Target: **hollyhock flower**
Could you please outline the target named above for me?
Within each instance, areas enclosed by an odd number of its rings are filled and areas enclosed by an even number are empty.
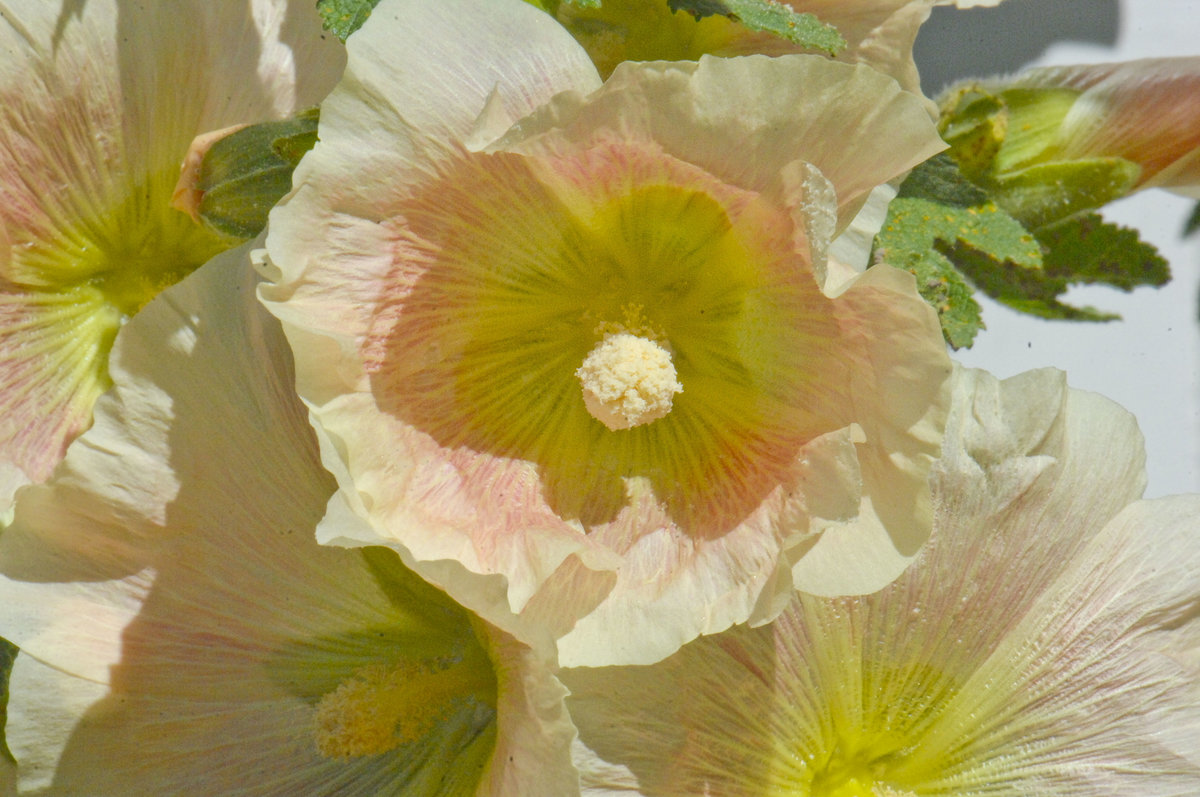
[[[0,18],[0,220],[0,519],[18,485],[47,478],[72,438],[90,424],[93,400],[108,387],[107,356],[118,327],[150,298],[231,243],[201,229],[168,206],[184,155],[195,134],[237,122],[283,117],[320,100],[340,74],[344,54],[336,40],[324,41],[310,4],[271,0],[228,2],[129,3],[124,0],[89,0],[85,3],[21,0],[6,3]]]
[[[799,595],[771,627],[738,629],[694,642],[654,666],[565,671],[561,677],[574,695],[567,701],[581,734],[578,756],[587,794],[888,796],[949,794],[1096,795],[1193,795],[1200,783],[1200,685],[1194,660],[1186,660],[1197,634],[1200,496],[1137,502],[1144,483],[1141,438],[1130,415],[1097,395],[1065,390],[1061,375],[1043,370],[1000,382],[981,372],[960,372],[942,457],[934,471],[936,527],[920,558],[894,584],[871,596],[833,599]]]
[[[773,34],[755,32],[719,14],[698,19],[685,11],[673,12],[667,0],[606,0],[597,7],[565,2],[558,6],[557,17],[587,49],[602,75],[608,76],[620,62],[628,60],[694,60],[705,54],[732,56],[758,53],[777,55],[803,51],[799,46]],[[818,0],[785,0],[784,4],[796,12],[812,14],[825,23],[835,26],[847,45],[836,57],[843,62],[867,64],[896,78],[905,89],[920,94],[920,83],[911,51],[919,29],[935,5],[955,5],[961,8],[998,5],[998,0]]]
[[[1200,197],[1200,113],[1193,98],[1200,87],[1200,57],[1146,59],[1119,63],[1050,67],[1027,70],[1013,77],[963,83],[948,90],[942,99],[947,127],[991,122],[987,145],[974,144],[973,151],[963,151],[958,157],[984,161],[991,172],[1001,176],[1052,163],[1117,157],[1135,164],[1129,190],[1162,187]],[[1003,120],[979,112],[986,106],[1002,112]]]
[[[0,539],[0,633],[21,646],[11,686],[7,740],[17,758],[22,792],[49,786],[49,794],[128,795],[402,794],[564,795],[578,788],[568,749],[573,732],[543,646],[535,650],[474,617],[406,569],[395,552],[381,547],[349,550],[319,546],[312,535],[333,488],[292,385],[291,359],[278,325],[255,301],[253,271],[241,248],[215,260],[147,306],[121,333],[113,357],[114,389],[96,405],[96,424],[78,440],[51,481],[22,491],[13,524]]]
[[[421,573],[482,614],[518,612],[564,637],[559,655],[572,662],[654,661],[696,635],[774,613],[794,584],[819,592],[871,591],[895,578],[929,533],[927,470],[937,450],[949,364],[936,323],[906,273],[880,267],[823,292],[825,246],[872,188],[941,148],[921,103],[883,75],[811,55],[622,66],[602,88],[584,52],[551,19],[521,2],[454,0],[438,4],[385,1],[349,43],[348,75],[323,105],[319,142],[296,170],[294,192],[272,213],[267,243],[273,282],[260,292],[288,331],[298,363],[298,390],[309,404],[343,500],[375,530],[361,539],[322,528],[326,544],[391,544],[412,554]],[[459,564],[482,579],[458,579]],[[464,33],[459,18],[479,21]]]

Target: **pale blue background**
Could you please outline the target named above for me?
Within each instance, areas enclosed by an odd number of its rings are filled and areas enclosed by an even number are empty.
[[[1200,491],[1200,324],[1196,323],[1200,300],[1200,235],[1185,240],[1179,235],[1193,201],[1159,190],[1150,190],[1113,204],[1104,213],[1110,220],[1136,228],[1169,259],[1175,279],[1162,289],[1141,288],[1130,294],[1103,288],[1078,288],[1069,293],[1066,301],[1121,313],[1124,321],[1099,324],[1052,322],[1026,317],[984,299],[984,315],[987,326],[972,349],[955,354],[961,362],[1005,376],[1045,365],[1066,369],[1072,386],[1103,393],[1134,412],[1147,439],[1149,483],[1147,496]],[[1009,0],[997,8],[966,11],[938,8],[918,39],[917,55],[926,92],[932,95],[945,83],[962,77],[1012,72],[1028,65],[1087,63],[1173,55],[1200,55],[1200,0]]]

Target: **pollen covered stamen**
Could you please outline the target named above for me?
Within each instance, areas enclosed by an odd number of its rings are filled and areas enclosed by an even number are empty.
[[[649,423],[664,417],[671,411],[674,395],[682,391],[670,353],[664,346],[652,339],[627,332],[608,333],[592,350],[575,373],[581,384],[585,405],[591,415],[611,430],[622,430]]]
[[[461,699],[476,695],[480,686],[480,674],[474,672],[476,662],[402,661],[391,665],[371,664],[358,669],[334,690],[324,695],[316,707],[315,735],[318,751],[325,757],[342,760],[383,753],[424,736],[450,715]]]

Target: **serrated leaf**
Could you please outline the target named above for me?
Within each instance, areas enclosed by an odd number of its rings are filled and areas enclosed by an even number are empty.
[[[987,192],[965,179],[953,159],[945,154],[939,154],[919,165],[900,186],[897,192],[897,198],[925,199],[943,204],[960,207],[969,207],[986,203],[989,198]]]
[[[0,756],[15,764],[16,760],[8,747],[6,738],[7,716],[7,707],[9,696],[9,686],[10,674],[18,652],[18,648],[6,639],[0,638]]]
[[[687,11],[697,18],[715,15],[723,15],[736,20],[751,30],[766,32],[779,36],[805,48],[836,55],[846,48],[846,42],[834,26],[821,22],[815,15],[805,12],[798,12],[783,3],[772,0],[667,0],[672,11]]]
[[[1139,232],[1107,221],[1093,213],[1073,218],[1061,224],[1038,231],[1037,236],[1044,248],[1043,267],[1049,279],[1066,279],[1073,284],[1102,284],[1128,292],[1139,286],[1162,286],[1171,279],[1169,265],[1154,246],[1140,239]]]
[[[317,0],[316,7],[322,19],[323,27],[331,32],[344,42],[351,34],[362,26],[380,0]]]
[[[1074,217],[1038,231],[1036,236],[1043,249],[1041,270],[1022,269],[1009,262],[1000,263],[979,257],[979,252],[956,247],[947,252],[947,257],[975,286],[1000,302],[1021,312],[1048,319],[1083,321],[1106,321],[1120,319],[1119,315],[1089,307],[1076,307],[1063,302],[1058,298],[1075,284],[1101,284],[1128,292],[1139,286],[1160,286],[1170,280],[1169,266],[1153,246],[1140,240],[1137,232],[1106,221],[1096,213]]]
[[[202,193],[198,208],[199,217],[209,226],[223,234],[242,239],[252,238],[264,228],[270,210],[291,188],[291,175],[300,159],[317,141],[318,109],[310,109],[291,119],[248,126],[214,143],[204,157],[196,186]]]
[[[901,186],[875,243],[874,260],[913,271],[923,296],[938,312],[946,339],[955,349],[970,345],[981,324],[978,306],[970,295],[973,288],[1018,311],[1050,319],[1105,321],[1119,316],[1089,307],[1073,307],[1059,299],[1074,284],[1102,284],[1128,291],[1143,285],[1162,285],[1170,279],[1166,261],[1134,231],[1107,222],[1095,213],[1080,213],[1073,201],[1090,202],[1084,191],[1071,189],[1071,174],[1083,174],[1078,183],[1097,184],[1095,173],[1121,172],[1121,166],[1079,160],[1078,171],[1046,169],[1032,183],[1054,186],[1056,174],[1061,195],[1046,188],[1044,203],[1060,202],[1062,207],[1033,218],[1053,217],[1056,212],[1066,217],[1031,231],[978,187],[970,185],[947,155],[939,155],[914,170]]]
[[[915,169],[900,187],[897,198],[889,205],[887,218],[875,242],[873,260],[912,271],[922,296],[938,313],[945,339],[954,349],[969,347],[983,325],[979,306],[972,296],[973,289],[957,268],[957,260],[967,257],[991,263],[996,269],[1005,266],[1035,272],[1041,267],[1041,249],[1036,240],[1026,229],[962,177],[950,157],[941,154]]]

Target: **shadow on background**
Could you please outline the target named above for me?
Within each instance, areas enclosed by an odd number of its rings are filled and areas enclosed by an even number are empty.
[[[1013,72],[1040,55],[1053,43],[1061,41],[1089,42],[1104,45],[1113,45],[1117,38],[1120,17],[1119,0],[1008,0],[996,8],[960,10],[950,7],[935,7],[928,22],[922,27],[914,48],[914,56],[920,70],[922,87],[927,95],[933,97],[947,84],[965,77],[984,77]]]

